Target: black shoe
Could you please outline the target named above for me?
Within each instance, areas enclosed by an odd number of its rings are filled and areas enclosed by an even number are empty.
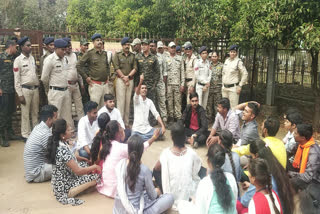
[[[6,137],[1,136],[0,138],[1,142],[1,146],[4,147],[9,147],[10,146],[9,143],[5,138]]]
[[[21,137],[23,142],[26,143],[27,142],[27,138],[23,137]]]
[[[18,140],[23,140],[21,136],[15,135],[14,131],[12,130],[7,130],[6,135],[6,139],[9,140],[15,140],[13,141]]]

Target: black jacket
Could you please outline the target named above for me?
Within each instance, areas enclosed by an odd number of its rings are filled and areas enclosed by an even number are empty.
[[[198,122],[199,128],[196,132],[195,134],[199,135],[203,133],[208,130],[208,122],[206,116],[206,112],[204,108],[202,106],[198,105],[198,106],[196,109],[196,111],[198,115]],[[189,103],[184,111],[182,116],[182,120],[186,128],[189,128],[190,124],[191,117],[192,113],[192,107]]]

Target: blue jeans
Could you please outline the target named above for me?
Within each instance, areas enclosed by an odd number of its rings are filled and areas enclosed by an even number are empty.
[[[144,142],[148,140],[153,136],[154,132],[156,129],[157,128],[152,128],[150,131],[145,134],[143,134],[139,132],[133,131],[131,134],[131,136],[136,135],[140,136],[143,140]],[[162,135],[162,130],[160,127],[160,135]]]
[[[83,146],[82,148],[78,150],[79,154],[79,156],[89,159],[90,159],[90,156],[89,155],[84,148]]]

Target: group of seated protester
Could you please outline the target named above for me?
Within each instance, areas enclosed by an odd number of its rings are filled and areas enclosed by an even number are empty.
[[[43,182],[51,179],[54,194],[57,200],[63,204],[81,205],[84,201],[74,197],[78,194],[91,187],[95,186],[99,193],[114,199],[113,213],[144,213],[148,214],[161,213],[171,209],[183,214],[194,213],[206,214],[211,213],[241,213],[274,214],[311,213],[320,213],[320,146],[314,139],[312,126],[303,122],[303,118],[297,109],[287,111],[284,118],[284,127],[288,132],[283,140],[276,138],[281,122],[275,117],[267,117],[261,124],[261,139],[258,130],[259,126],[256,119],[259,114],[260,104],[254,101],[240,104],[233,109],[230,108],[230,101],[224,97],[218,102],[217,113],[212,129],[208,132],[208,124],[203,107],[199,105],[198,94],[190,93],[190,103],[186,108],[181,119],[170,126],[172,145],[162,151],[152,171],[142,163],[142,155],[166,129],[152,101],[146,97],[147,89],[141,76],[134,97],[134,120],[132,130],[125,127],[120,112],[115,108],[114,97],[109,94],[105,95],[105,106],[98,111],[96,103],[89,101],[85,106],[86,115],[80,119],[78,126],[77,142],[73,142],[73,132],[64,119],[57,119],[57,107],[50,105],[42,107],[40,114],[40,122],[33,130],[25,145],[24,158],[25,178],[27,182]],[[202,145],[207,146],[207,163],[203,163],[194,148]],[[149,113],[156,118],[161,128],[153,128],[149,122]]]

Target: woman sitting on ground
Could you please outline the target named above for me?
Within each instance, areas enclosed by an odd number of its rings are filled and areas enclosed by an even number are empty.
[[[228,130],[222,130],[220,134],[219,133],[219,137],[218,141],[221,146],[224,147],[226,153],[225,162],[222,168],[225,172],[228,172],[233,174],[237,182],[241,182],[240,181],[242,170],[240,164],[240,159],[239,155],[235,152],[231,152],[231,151],[233,144],[233,134]]]
[[[119,214],[126,213],[133,214],[137,213],[152,214],[160,214],[171,208],[174,202],[174,197],[170,194],[166,194],[160,195],[160,190],[154,187],[152,179],[152,174],[148,167],[141,163],[141,158],[144,150],[143,141],[141,137],[137,135],[132,135],[128,141],[128,152],[129,160],[123,158],[116,167],[117,181],[117,191],[118,193],[115,199],[113,211],[114,214]]]
[[[226,214],[237,214],[236,205],[236,201],[238,193],[238,189],[236,181],[234,177],[231,173],[223,171],[222,167],[225,162],[225,149],[221,145],[217,144],[212,144],[209,148],[207,153],[209,170],[208,174],[205,178],[201,180],[197,189],[195,201],[191,202],[181,201],[178,205],[180,214],[196,213],[199,214],[221,213]]]
[[[160,156],[160,162],[158,162],[154,168],[154,174],[156,181],[157,185],[163,190],[163,193],[169,193],[173,194],[176,201],[172,209],[177,209],[177,200],[187,200],[194,195],[201,177],[198,176],[201,166],[201,161],[199,157],[196,152],[192,149],[185,146],[186,138],[184,126],[179,122],[172,125],[171,130],[171,137],[173,141],[173,146],[163,150]],[[158,175],[161,173],[161,176]]]
[[[99,175],[94,173],[101,173],[101,168],[97,165],[93,165],[89,167],[83,167],[79,166],[76,158],[69,147],[68,141],[72,135],[71,128],[67,124],[64,119],[59,119],[54,122],[52,128],[52,136],[48,139],[47,158],[49,163],[55,165],[53,169],[52,178],[51,182],[53,187],[54,194],[57,200],[63,204],[67,204],[78,205],[82,204],[84,201],[80,199],[72,198],[76,195],[88,188],[95,185],[99,179]]]
[[[268,145],[262,140],[258,140],[250,143],[250,152],[253,158],[260,158],[265,160],[268,164],[271,175],[271,181],[273,189],[276,192],[280,199],[284,214],[292,214],[294,209],[294,191],[292,187],[288,176],[284,168],[275,157],[272,152]],[[247,191],[241,198],[241,204],[247,207],[249,202],[253,196],[256,191],[255,185],[250,185]]]
[[[248,211],[249,214],[262,214],[273,213],[278,214],[283,213],[281,208],[280,201],[278,196],[274,190],[272,190],[271,177],[267,161],[258,157],[257,159],[252,159],[249,164],[248,169],[249,167],[249,178],[251,183],[256,187],[256,191],[249,204]]]
[[[92,159],[95,163],[98,160],[100,160],[102,167],[102,179],[101,183],[97,185],[97,189],[100,193],[112,198],[116,197],[117,190],[116,188],[117,184],[117,180],[115,171],[115,167],[121,159],[128,159],[128,144],[120,143],[125,137],[124,130],[118,122],[112,119],[106,126],[104,134],[102,134],[101,142],[102,146],[99,152],[92,155]],[[150,140],[143,143],[145,148],[149,147],[155,140],[159,135],[159,129],[156,130],[153,136]]]

